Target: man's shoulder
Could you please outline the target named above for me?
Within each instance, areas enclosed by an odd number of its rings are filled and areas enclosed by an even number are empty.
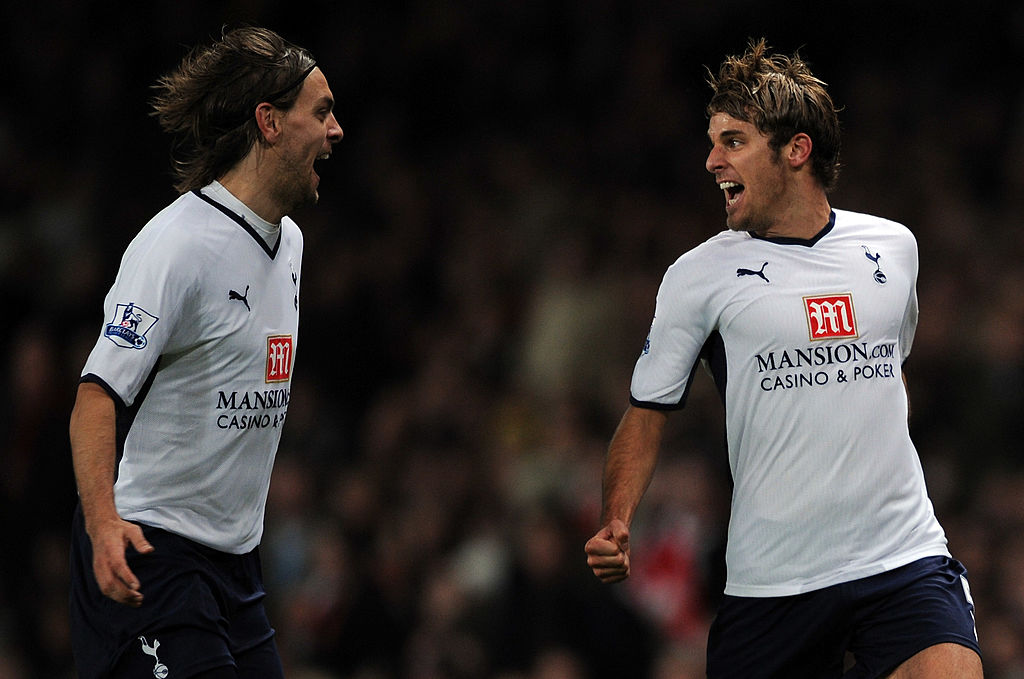
[[[711,263],[721,262],[722,259],[737,256],[741,256],[747,251],[747,247],[753,243],[754,239],[746,232],[727,230],[723,230],[687,251],[678,257],[670,267],[706,266]]]
[[[190,192],[181,195],[158,212],[150,219],[140,232],[164,238],[175,238],[187,239],[199,230],[190,227],[198,222],[208,221],[216,212],[210,206]]]
[[[286,216],[283,217],[281,222],[282,236],[294,242],[301,248],[303,237],[302,231],[298,225],[291,217]]]
[[[866,232],[876,232],[881,234],[902,235],[913,239],[913,234],[907,226],[894,220],[866,213],[839,209],[833,209],[836,216],[836,226],[846,230],[857,229]]]
[[[750,252],[748,248],[753,240],[748,233],[726,230],[716,234],[682,254],[667,269],[664,276],[663,284],[675,288],[680,288],[699,295],[705,295],[730,281],[729,272],[735,272],[737,262],[748,262]]]
[[[215,254],[223,250],[219,232],[230,233],[230,226],[218,217],[217,211],[189,192],[180,196],[153,216],[134,237],[126,252],[126,256],[175,262],[184,268],[191,268],[205,265],[202,253],[206,251]]]

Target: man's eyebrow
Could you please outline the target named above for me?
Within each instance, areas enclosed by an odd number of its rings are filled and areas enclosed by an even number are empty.
[[[335,102],[333,98],[329,96],[325,95],[317,101],[315,107],[317,109],[325,107],[329,110],[333,110]]]
[[[713,142],[717,140],[722,141],[726,141],[735,137],[741,137],[745,134],[742,130],[734,129],[727,129],[719,132],[718,131],[717,138],[709,129],[708,134],[709,141]]]

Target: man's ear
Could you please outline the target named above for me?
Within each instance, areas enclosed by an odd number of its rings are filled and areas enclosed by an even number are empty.
[[[256,108],[255,115],[258,127],[265,141],[271,144],[275,143],[281,134],[281,120],[282,112],[271,104],[266,102],[262,102]]]
[[[786,148],[786,159],[793,169],[798,169],[809,161],[813,145],[811,138],[805,133],[797,133],[790,141]]]

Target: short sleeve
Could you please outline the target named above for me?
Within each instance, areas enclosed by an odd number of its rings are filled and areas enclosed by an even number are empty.
[[[631,384],[631,403],[638,406],[662,409],[681,408],[702,349],[714,329],[714,321],[707,312],[707,292],[701,284],[700,264],[684,256],[667,271],[658,292],[655,313],[647,340],[634,368]]]
[[[162,354],[173,341],[176,329],[190,306],[189,301],[194,279],[194,265],[186,255],[186,249],[167,224],[158,230],[147,225],[125,251],[117,276],[104,301],[104,324],[82,372],[83,378],[98,379],[126,405],[132,404]]]

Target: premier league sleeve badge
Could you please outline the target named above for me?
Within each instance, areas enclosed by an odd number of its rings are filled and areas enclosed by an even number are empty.
[[[148,342],[146,335],[159,319],[132,302],[127,304],[117,304],[113,319],[105,326],[104,335],[117,345],[124,348],[141,349],[145,348]]]

